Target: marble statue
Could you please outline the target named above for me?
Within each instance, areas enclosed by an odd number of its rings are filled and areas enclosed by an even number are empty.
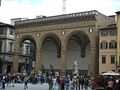
[[[76,74],[77,76],[78,72],[78,63],[76,59],[74,62],[74,66],[73,67],[74,69],[73,74]]]

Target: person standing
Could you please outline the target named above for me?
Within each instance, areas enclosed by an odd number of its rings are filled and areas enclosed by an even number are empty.
[[[61,89],[61,90],[65,90],[65,79],[66,78],[62,77]]]
[[[24,82],[24,89],[28,89],[28,77],[25,77]]]
[[[61,86],[62,80],[60,76],[58,77],[57,77],[58,89],[59,90],[61,90]]]
[[[52,86],[52,90],[56,90],[57,85],[56,87],[57,83],[57,78],[54,76],[52,80],[53,84]]]
[[[70,90],[74,90],[74,82],[72,78],[71,77],[69,84]]]
[[[67,76],[65,79],[65,86],[66,90],[69,90],[69,78]]]
[[[5,89],[5,76],[3,76],[2,81],[2,89]]]
[[[53,83],[52,78],[52,76],[49,76],[48,79],[49,90],[52,90]]]

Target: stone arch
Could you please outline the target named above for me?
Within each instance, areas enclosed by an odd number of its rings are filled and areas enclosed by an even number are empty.
[[[40,39],[41,42],[40,42],[40,51],[41,51],[41,54],[47,51],[43,51],[43,48],[46,48],[44,46],[46,46],[46,43],[48,43],[49,42],[50,45],[52,45],[52,47],[55,46],[54,48],[56,48],[57,51],[57,59],[59,60],[61,56],[61,41],[58,35],[54,33],[47,33],[45,35],[43,35],[43,37]],[[44,57],[44,58],[43,58],[43,55],[41,55],[42,58],[41,58],[41,69],[42,71],[48,71],[48,70],[42,70],[43,67],[45,69],[45,67],[44,67],[46,65],[45,62],[47,58]],[[50,66],[49,66],[51,70],[53,68],[51,62],[49,62],[50,63]],[[54,55],[51,55],[52,57],[54,57]],[[44,61],[42,59],[45,59]],[[55,63],[58,64],[58,63]],[[42,64],[45,64],[45,65]],[[49,49],[50,49],[51,47]],[[54,51],[54,50],[53,50]],[[52,54],[52,53],[51,53]],[[49,56],[48,57],[49,57]],[[49,58],[50,59],[50,58]],[[56,58],[55,58],[56,59]],[[48,66],[47,67],[48,67]],[[58,70],[58,69],[57,70]]]
[[[50,37],[51,38],[56,42],[52,42],[56,45],[58,51],[60,51],[60,52],[57,52],[58,54],[59,59],[61,57],[61,53],[60,53],[61,51],[61,41],[59,37],[56,33],[47,33],[41,36],[43,37],[40,38],[40,42],[39,45],[41,50],[43,43],[44,45],[44,41],[45,39]]]
[[[36,46],[36,43],[37,42],[36,39],[32,36],[31,35],[25,35],[18,40],[17,45],[20,46],[20,43],[23,42],[26,39],[26,40],[28,39],[29,40],[33,41],[35,43]],[[37,47],[37,46],[36,47]]]
[[[16,72],[23,73],[22,70],[23,72],[23,66],[25,69],[25,65],[29,65],[29,64],[32,65],[33,63],[36,59],[35,60],[36,56],[35,53],[36,55],[36,50],[35,52],[37,45],[36,47],[36,42],[34,37],[31,35],[22,35],[24,36],[20,35],[22,36],[15,41],[16,45],[15,43],[16,47],[15,45],[15,54],[13,64],[13,72],[16,73]],[[22,53],[21,49],[22,45],[22,43],[25,43],[23,42],[27,40],[30,40],[30,48],[29,46],[30,49],[29,54]],[[27,67],[29,68],[29,69],[28,74],[30,74],[31,70],[30,72],[31,68],[30,69],[29,67],[31,67],[33,66],[29,66]],[[18,61],[21,60],[21,63]],[[33,49],[34,47],[34,51]],[[34,52],[34,56],[33,54]]]
[[[59,39],[60,36],[58,34],[52,32],[43,34],[42,35],[39,42],[40,42],[39,45],[40,47],[42,45],[43,41],[47,36],[52,35],[56,37],[57,39],[58,37],[58,39],[61,43],[60,37]]]
[[[80,60],[79,62],[80,67],[79,65],[79,69],[81,69],[80,72],[81,73],[87,74],[89,66],[90,60],[89,59],[90,55],[89,57],[90,49],[90,41],[89,37],[86,32],[82,31],[78,30],[80,31],[74,31],[69,33],[69,36],[68,34],[65,40],[66,43],[65,46],[67,53],[66,57],[67,55],[66,61],[67,59],[66,63],[67,61],[66,66],[66,68],[69,70],[71,70],[66,72],[68,73],[72,72],[71,71],[72,66],[69,65],[74,64],[71,62],[75,62],[73,61],[77,59]],[[83,69],[83,71],[80,66],[83,66],[81,65],[80,64],[81,62],[86,65],[85,66]],[[72,49],[71,49],[71,45],[68,45],[72,43],[73,43]],[[78,47],[74,47],[74,45],[76,46]],[[80,55],[77,54],[80,53]],[[73,48],[74,50],[72,51]],[[71,56],[72,55],[74,56]]]
[[[85,31],[80,31],[80,30],[79,31],[73,31],[73,32],[71,32],[67,35],[67,37],[65,38],[65,41],[64,41],[64,47],[66,47],[69,39],[73,35],[77,33],[82,33],[85,34],[88,37],[89,41],[90,41],[90,36]],[[90,42],[91,43],[91,42]],[[90,45],[91,45],[91,44]]]

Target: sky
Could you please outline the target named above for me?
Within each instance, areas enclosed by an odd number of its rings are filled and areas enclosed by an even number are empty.
[[[50,16],[59,15],[63,14],[63,9],[62,11],[63,4],[63,0],[2,0],[2,2],[0,8],[0,22],[9,23],[9,24],[11,23],[11,19],[18,18],[26,18],[31,19],[36,18],[36,16],[42,15],[46,16]],[[120,0],[66,0],[65,7],[66,5],[66,13],[72,13],[81,12],[85,11],[96,10],[103,14],[108,16],[109,15],[115,15],[115,12],[120,11]]]

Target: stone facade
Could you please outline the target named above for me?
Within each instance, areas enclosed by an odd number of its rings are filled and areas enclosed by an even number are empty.
[[[116,50],[117,52],[117,28],[115,23],[113,24],[111,24],[104,28],[101,28],[99,31],[99,73],[102,73],[108,71],[113,71],[117,72],[116,65],[117,55]]]
[[[87,57],[89,58],[89,62],[87,72],[87,74],[97,74],[98,72],[98,44],[99,46],[98,37],[98,29],[104,27],[109,24],[109,17],[106,16],[102,14],[97,11],[86,11],[88,12],[83,12],[68,14],[61,15],[48,17],[31,19],[26,20],[18,21],[15,22],[15,26],[16,32],[15,31],[16,36],[15,43],[15,54],[13,64],[13,73],[17,73],[18,71],[19,64],[20,48],[20,44],[21,44],[23,40],[27,39],[32,40],[35,44],[36,48],[35,71],[36,72],[40,71],[42,67],[44,60],[42,60],[42,49],[45,43],[50,40],[53,41],[57,48],[57,59],[59,59],[59,66],[60,64],[59,70],[62,75],[65,75],[68,69],[67,66],[69,61],[67,61],[68,57],[68,51],[67,46],[68,48],[68,43],[70,43],[70,40],[76,41],[79,45],[80,51],[80,59],[83,59],[84,61],[84,57]],[[86,56],[86,49],[88,49],[87,51],[89,51],[88,55]],[[89,42],[89,47],[88,45]]]
[[[12,25],[0,22],[0,73],[11,73],[12,69],[12,64],[14,53],[14,46],[15,32],[14,34],[15,30],[13,25],[12,27]]]
[[[120,11],[116,12],[117,16],[117,71],[118,69],[120,73],[120,12],[118,12]]]

